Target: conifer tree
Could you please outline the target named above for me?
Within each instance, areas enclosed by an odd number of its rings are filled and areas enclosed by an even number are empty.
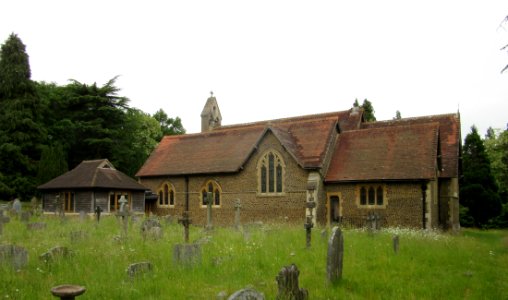
[[[31,74],[28,58],[24,45],[17,35],[12,33],[0,49],[0,175],[0,188],[0,198],[9,198],[15,194],[23,199],[30,198],[34,194],[36,166],[40,156],[40,144],[44,137],[44,130],[38,122],[39,103],[34,84],[30,78]]]
[[[481,227],[487,226],[489,220],[497,216],[501,210],[501,203],[500,198],[497,192],[497,186],[492,173],[489,159],[485,150],[485,146],[478,133],[477,128],[473,126],[470,133],[466,136],[463,150],[462,161],[462,173],[460,188],[460,204],[468,209],[470,215],[474,221],[474,225]]]
[[[363,114],[365,122],[371,122],[376,121],[376,118],[374,114],[375,112],[371,102],[369,100],[365,99],[364,100],[361,107],[364,109],[364,114]]]

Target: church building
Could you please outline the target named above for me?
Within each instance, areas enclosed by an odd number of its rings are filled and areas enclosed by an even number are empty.
[[[213,202],[212,206],[213,222],[217,225],[233,225],[236,201],[240,199],[242,223],[261,221],[266,222],[303,224],[310,215],[315,224],[328,226],[337,223],[363,227],[368,217],[375,215],[383,227],[394,226],[417,228],[457,229],[459,225],[458,182],[461,141],[460,130],[460,115],[456,113],[385,121],[365,122],[362,108],[354,107],[348,110],[226,126],[221,125],[222,118],[216,98],[212,95],[207,101],[201,114],[201,133],[164,137],[136,175],[141,183],[158,195],[156,200],[146,203],[148,209],[157,214],[181,216],[187,209],[194,224],[206,224],[206,195],[212,192]]]

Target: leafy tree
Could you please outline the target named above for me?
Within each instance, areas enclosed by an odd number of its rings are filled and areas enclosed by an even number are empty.
[[[460,198],[460,204],[468,208],[470,216],[473,218],[475,226],[486,226],[490,220],[498,215],[501,211],[501,203],[499,195],[497,193],[497,185],[491,171],[489,159],[485,150],[484,144],[479,135],[475,126],[473,126],[470,133],[466,136],[462,157],[462,162],[463,176],[461,177]]]
[[[397,109],[395,117],[392,119],[396,120],[400,120],[402,118],[401,115],[400,111],[398,110]]]
[[[24,45],[17,35],[12,33],[0,49],[0,172],[0,198],[8,198],[16,194],[23,199],[28,199],[33,195],[36,182],[35,177],[37,169],[36,165],[40,157],[40,147],[46,136],[44,128],[40,123],[40,105],[33,81],[30,78],[31,74],[28,57]]]
[[[356,100],[355,98],[355,102],[353,103],[353,107],[360,107],[360,105],[357,98]]]
[[[508,202],[508,134],[508,130],[501,131],[497,129],[488,128],[484,143],[487,155],[491,163],[492,172],[498,186],[500,195],[504,203]]]
[[[185,134],[185,130],[183,126],[179,117],[174,118],[168,118],[168,116],[164,111],[163,109],[159,109],[153,116],[153,118],[157,120],[159,122],[162,134],[158,140],[159,141],[161,140],[163,136],[168,135],[174,135]]]
[[[156,146],[162,135],[161,129],[157,120],[146,113],[134,108],[130,108],[126,112],[125,122],[123,128],[124,138],[114,147],[113,152],[112,163],[128,175],[133,176],[141,167]]]

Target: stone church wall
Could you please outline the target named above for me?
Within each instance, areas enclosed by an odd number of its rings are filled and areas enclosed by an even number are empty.
[[[376,212],[382,217],[382,227],[392,227],[399,226],[417,228],[423,228],[423,211],[421,183],[378,183],[385,187],[385,207],[363,207],[359,205],[359,190],[358,186],[363,184],[347,183],[341,184],[329,184],[325,186],[327,193],[332,194],[336,194],[340,193],[341,197],[340,201],[342,210],[342,215],[344,222],[354,225],[363,225],[368,214],[372,212]]]
[[[204,225],[206,221],[206,206],[201,205],[201,190],[208,180],[215,180],[222,190],[220,207],[212,207],[213,223],[217,225],[234,225],[235,199],[241,199],[241,223],[247,223],[259,221],[266,222],[281,222],[304,223],[305,213],[306,187],[308,172],[300,167],[293,158],[282,146],[272,133],[268,132],[241,171],[234,174],[219,174],[203,176],[189,176],[189,209],[193,224]],[[265,196],[258,193],[258,181],[257,164],[260,157],[268,150],[276,150],[283,158],[285,164],[284,179],[284,195]],[[156,193],[165,182],[169,182],[175,187],[175,207],[167,208],[158,207],[156,213],[162,215],[171,215],[180,216],[185,209],[185,176],[173,177],[141,178],[141,183]]]

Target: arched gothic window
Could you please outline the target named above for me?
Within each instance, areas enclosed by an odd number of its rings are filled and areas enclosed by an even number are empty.
[[[260,159],[258,162],[258,192],[262,194],[280,194],[284,192],[284,183],[285,165],[281,155],[275,151],[271,150],[266,152]]]
[[[207,201],[208,193],[212,193],[212,206],[220,206],[221,202],[221,196],[222,192],[220,187],[217,182],[213,180],[208,180],[203,186],[201,190],[201,202],[202,206],[206,206],[207,205]]]
[[[175,204],[175,190],[174,186],[170,183],[164,183],[161,187],[158,192],[158,206],[161,207],[173,207]]]

